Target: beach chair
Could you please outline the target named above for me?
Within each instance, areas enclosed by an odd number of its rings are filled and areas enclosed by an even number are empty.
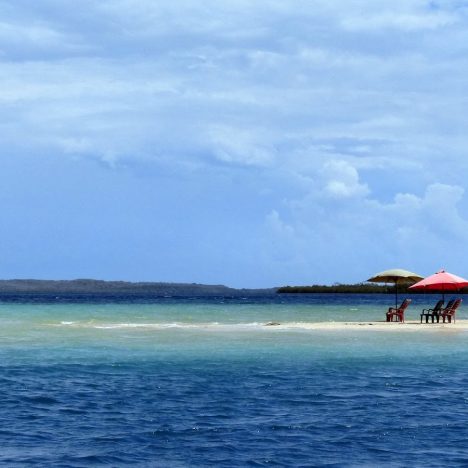
[[[402,303],[399,308],[389,308],[387,313],[386,314],[386,321],[388,322],[395,321],[404,322],[404,314],[406,309],[411,302],[411,299],[405,299]]]
[[[444,307],[435,315],[433,316],[437,319],[437,323],[439,323],[441,315],[444,311],[446,312],[450,311],[453,307],[456,300],[452,298],[447,304],[445,307]]]
[[[441,316],[443,320],[443,323],[445,323],[445,319],[447,318],[448,323],[451,323],[453,318],[453,322],[455,323],[455,316],[456,312],[462,301],[462,299],[456,299],[453,304],[450,308],[446,307],[439,315],[439,319]]]
[[[425,317],[425,322],[428,323],[428,320],[430,316],[432,320],[432,323],[434,323],[434,318],[438,317],[439,313],[443,310],[442,309],[444,302],[443,300],[439,300],[434,307],[435,308],[429,309],[423,309],[421,314],[420,316],[421,320],[421,324],[423,321],[423,317]]]

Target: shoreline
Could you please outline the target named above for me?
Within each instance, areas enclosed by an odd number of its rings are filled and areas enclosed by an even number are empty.
[[[148,331],[179,330],[215,332],[247,332],[258,331],[270,332],[293,331],[320,331],[324,332],[351,331],[359,330],[366,332],[372,331],[399,332],[425,332],[442,330],[463,331],[468,331],[468,320],[459,319],[454,323],[421,323],[417,321],[408,321],[404,323],[379,321],[331,322],[268,322],[264,323],[258,322],[225,323],[213,322],[198,323],[176,322],[123,322],[105,321],[101,322],[91,321],[63,321],[59,323],[49,323],[48,326],[57,327],[90,329],[107,330],[116,330],[120,329]]]
[[[403,323],[399,322],[373,321],[343,322],[321,322],[299,323],[286,323],[270,322],[263,325],[270,329],[287,330],[296,329],[329,331],[348,330],[359,330],[394,331],[409,331],[450,330],[464,330],[468,331],[468,320],[460,319],[453,323],[421,323],[417,321],[410,320]]]

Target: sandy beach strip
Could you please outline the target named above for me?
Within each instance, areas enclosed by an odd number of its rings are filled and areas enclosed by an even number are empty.
[[[438,330],[447,330],[468,331],[468,320],[458,320],[454,323],[421,323],[418,321],[407,321],[403,323],[397,322],[373,321],[345,322],[316,322],[304,323],[300,322],[292,323],[286,323],[270,322],[265,324],[265,327],[278,330],[295,329],[332,331],[347,330],[364,330],[368,331],[373,330],[395,332],[410,331],[419,331],[424,332]]]
[[[189,330],[193,331],[200,330],[217,332],[248,331],[262,330],[267,331],[321,331],[326,332],[359,330],[365,332],[371,331],[406,332],[427,332],[440,330],[455,331],[468,331],[468,320],[457,320],[456,323],[421,323],[417,321],[396,322],[374,321],[351,321],[289,322],[278,322],[274,321],[262,323],[257,322],[247,323],[161,323],[149,323],[105,322],[97,323],[93,321],[76,322],[63,321],[59,323],[52,323],[48,326],[57,327],[64,327],[105,330],[163,330]]]

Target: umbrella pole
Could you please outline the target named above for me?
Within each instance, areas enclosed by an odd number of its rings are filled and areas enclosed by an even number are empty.
[[[395,309],[399,308],[398,307],[398,295],[397,286],[398,282],[396,279],[395,284]]]

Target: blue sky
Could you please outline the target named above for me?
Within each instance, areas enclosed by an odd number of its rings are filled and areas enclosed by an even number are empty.
[[[264,287],[288,284],[358,282],[383,269],[401,266],[426,276],[442,267],[468,277],[468,202],[466,191],[468,168],[468,2],[462,0],[345,0],[168,1],[130,0],[81,0],[78,7],[62,0],[0,0],[0,205],[2,216],[0,278],[90,278],[211,283],[242,287]]]

